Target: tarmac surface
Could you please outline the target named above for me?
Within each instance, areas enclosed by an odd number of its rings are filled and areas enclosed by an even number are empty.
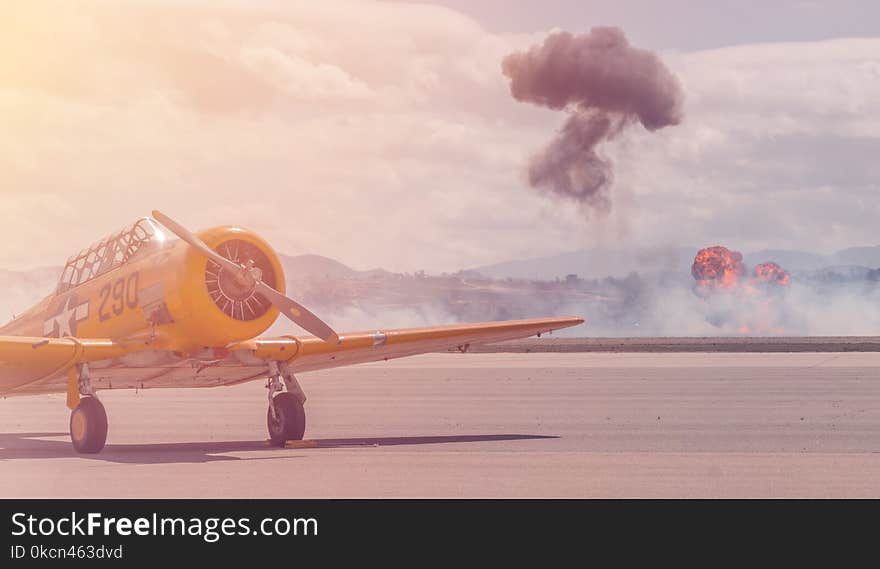
[[[99,392],[111,420],[108,444],[100,455],[76,455],[67,435],[69,414],[62,395],[0,399],[0,496],[9,497],[603,497],[880,497],[880,353],[506,353],[430,354],[407,359],[304,374],[299,379],[308,397],[306,441],[278,450],[265,443],[266,392],[260,382],[226,388]]]
[[[484,353],[597,352],[633,352],[656,353],[687,352],[767,353],[784,352],[880,352],[880,336],[821,336],[799,337],[773,336],[681,337],[561,337],[549,335],[542,338],[532,338],[473,346],[469,351]]]

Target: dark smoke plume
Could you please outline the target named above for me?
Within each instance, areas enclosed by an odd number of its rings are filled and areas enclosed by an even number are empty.
[[[596,151],[603,141],[613,138],[630,123],[637,121],[650,131],[681,123],[683,95],[679,81],[653,52],[632,47],[620,28],[599,27],[586,34],[576,35],[566,32],[554,32],[542,44],[533,46],[527,51],[508,54],[502,62],[503,73],[511,80],[510,91],[516,100],[572,113],[557,136],[543,151],[533,157],[529,165],[530,185],[595,206],[608,206],[607,192],[613,181],[613,164]]]

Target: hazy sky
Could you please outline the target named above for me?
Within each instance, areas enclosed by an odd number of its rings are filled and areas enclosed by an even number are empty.
[[[880,3],[873,0],[722,0],[485,0],[442,0],[428,3],[440,4],[471,15],[492,33],[520,33],[557,27],[572,30],[585,30],[597,25],[621,26],[635,43],[661,50],[698,50],[752,43],[811,41],[847,37],[868,37],[880,35]]]
[[[7,5],[0,23],[0,268],[58,264],[69,254],[156,207],[194,228],[235,222],[258,230],[283,253],[322,253],[359,268],[438,271],[597,246],[691,245],[724,244],[736,249],[804,248],[822,251],[880,242],[875,226],[880,210],[880,7],[876,2],[808,2],[588,1],[403,3],[361,0],[315,1],[88,1],[76,3],[38,0]],[[656,50],[681,81],[686,95],[684,123],[650,134],[635,128],[603,149],[618,169],[610,213],[601,216],[535,192],[525,181],[524,165],[564,122],[565,114],[513,101],[499,64],[504,55],[542,41],[553,27],[585,32],[595,25],[620,25],[636,46]]]

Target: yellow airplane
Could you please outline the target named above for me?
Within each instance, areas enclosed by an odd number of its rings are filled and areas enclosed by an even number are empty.
[[[67,392],[72,444],[79,453],[97,453],[104,447],[108,428],[107,415],[95,392],[100,389],[133,389],[232,385],[267,378],[268,400],[267,424],[271,443],[278,446],[303,438],[305,427],[304,394],[294,373],[401,357],[447,349],[467,350],[470,345],[532,336],[583,323],[583,319],[574,317],[525,320],[338,334],[307,309],[285,295],[285,276],[277,255],[267,242],[250,230],[228,226],[211,228],[195,234],[158,211],[146,217],[68,259],[54,293],[0,329],[0,396]],[[281,313],[312,335],[259,338]]]

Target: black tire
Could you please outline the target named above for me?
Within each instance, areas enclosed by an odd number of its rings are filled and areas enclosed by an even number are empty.
[[[272,409],[267,410],[267,424],[271,445],[282,447],[289,440],[302,440],[305,432],[306,418],[303,406],[299,399],[289,392],[284,392],[275,396],[272,401],[275,411],[275,418],[273,418]]]
[[[97,398],[89,396],[81,399],[79,404],[70,415],[70,435],[75,450],[80,453],[99,453],[105,445],[108,429],[108,422],[105,408]]]

